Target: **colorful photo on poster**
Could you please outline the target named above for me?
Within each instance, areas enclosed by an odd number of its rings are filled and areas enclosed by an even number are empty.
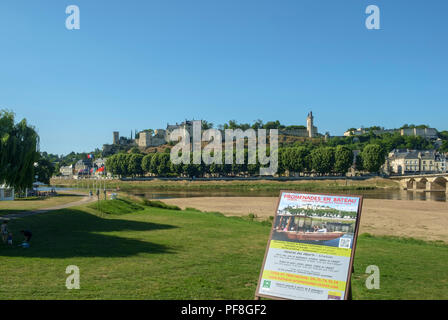
[[[346,299],[347,290],[353,255],[353,247],[355,243],[362,201],[362,197],[356,196],[348,196],[313,194],[283,191],[281,193],[260,278],[257,295],[271,297],[287,299]]]

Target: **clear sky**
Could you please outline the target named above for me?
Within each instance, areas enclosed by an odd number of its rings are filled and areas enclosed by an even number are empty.
[[[89,151],[112,141],[112,130],[128,136],[133,129],[165,128],[167,123],[181,122],[186,119],[205,119],[217,125],[232,119],[243,122],[278,120],[285,124],[306,124],[306,115],[312,109],[319,132],[341,135],[347,128],[376,125],[393,128],[406,123],[427,124],[442,130],[447,130],[448,100],[448,1],[444,0],[338,0],[147,0],[108,1],[96,0],[2,0],[0,6],[0,108],[12,109],[20,119],[24,117],[37,128],[41,138],[41,151],[63,154],[73,151]],[[375,4],[381,9],[381,30],[366,30],[366,6]],[[79,5],[81,20],[81,30],[66,30],[67,5]]]

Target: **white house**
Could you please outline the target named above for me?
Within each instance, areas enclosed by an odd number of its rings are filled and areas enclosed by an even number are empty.
[[[1,185],[0,188],[0,201],[10,201],[14,200],[14,188],[7,187],[6,185]]]

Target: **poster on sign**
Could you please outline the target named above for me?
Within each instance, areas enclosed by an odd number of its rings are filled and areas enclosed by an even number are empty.
[[[350,285],[350,281],[357,236],[359,227],[362,204],[362,196],[355,196],[305,193],[293,191],[281,191],[263,263],[255,296],[277,299],[291,299],[340,300],[347,299]]]

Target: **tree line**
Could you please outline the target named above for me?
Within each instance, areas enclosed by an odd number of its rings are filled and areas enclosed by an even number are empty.
[[[283,175],[302,174],[333,175],[345,175],[356,161],[356,169],[374,173],[378,173],[385,160],[386,152],[380,145],[370,144],[365,146],[363,150],[357,157],[355,162],[353,151],[349,147],[341,145],[335,147],[327,146],[320,146],[314,147],[306,146],[279,148],[278,173]],[[106,159],[106,169],[113,174],[123,177],[136,177],[148,174],[155,176],[186,176],[190,177],[215,176],[257,175],[261,166],[257,159],[256,164],[247,164],[247,149],[245,153],[245,159],[244,164],[236,164],[236,160],[231,164],[225,164],[223,151],[223,164],[173,164],[170,160],[169,149],[162,153],[141,154],[137,153],[118,153]]]

